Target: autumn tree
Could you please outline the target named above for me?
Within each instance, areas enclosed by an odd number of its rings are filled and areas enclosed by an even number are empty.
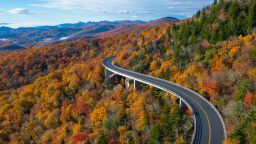
[[[253,94],[254,93],[248,92],[247,93],[244,98],[244,102],[245,106],[250,107],[251,107],[254,101],[255,97]]]
[[[152,61],[150,64],[150,70],[153,71],[157,70],[158,66],[158,65],[157,61]]]
[[[89,138],[88,134],[84,132],[85,133],[79,133],[73,136],[74,142],[76,144],[82,142],[86,142]]]
[[[96,127],[100,125],[100,123],[101,125],[105,117],[107,112],[105,108],[103,107],[98,107],[97,109],[96,107],[90,115],[90,120],[95,127],[96,125]]]
[[[78,114],[82,114],[86,112],[87,111],[89,106],[85,103],[84,98],[80,96],[81,97],[78,97],[76,101],[76,105],[74,109]]]
[[[219,93],[220,87],[220,83],[214,78],[209,78],[211,79],[207,79],[203,84],[203,88],[209,95],[212,101],[215,101],[216,99],[217,94]]]

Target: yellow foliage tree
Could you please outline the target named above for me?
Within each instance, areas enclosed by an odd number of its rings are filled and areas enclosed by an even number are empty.
[[[150,64],[150,70],[153,71],[157,70],[158,69],[158,65],[157,61],[152,61]]]
[[[102,124],[103,121],[105,117],[107,112],[105,108],[106,107],[98,107],[97,109],[96,107],[90,115],[90,120],[94,126],[100,126],[98,125]]]
[[[250,79],[256,79],[256,68],[250,68],[249,70],[248,68],[247,74]]]
[[[145,122],[145,114],[144,105],[145,99],[142,95],[135,93],[134,94],[130,94],[127,99],[128,99],[128,103],[131,104],[129,110],[128,108],[128,112],[131,116],[131,118],[134,124],[135,128],[135,129],[140,131],[144,129],[146,123]]]

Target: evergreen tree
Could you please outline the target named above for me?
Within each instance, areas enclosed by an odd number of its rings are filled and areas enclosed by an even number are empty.
[[[158,124],[156,124],[151,128],[150,132],[149,141],[150,144],[156,144],[161,143],[161,135],[160,128]]]
[[[253,0],[250,1],[250,6],[249,7],[247,21],[248,27],[248,31],[251,31],[255,26],[256,28],[256,2]]]

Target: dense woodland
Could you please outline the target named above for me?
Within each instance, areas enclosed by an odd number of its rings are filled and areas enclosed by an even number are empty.
[[[188,109],[181,111],[176,102],[176,97],[154,88],[145,86],[137,91],[124,88],[122,80],[114,85],[105,86],[104,72],[101,61],[108,56],[117,55],[115,63],[126,68],[172,81],[197,91],[213,103],[223,115],[228,132],[228,139],[225,144],[251,144],[256,143],[256,34],[256,0],[245,0],[243,1],[220,1],[198,12],[190,19],[176,23],[154,28],[138,34],[127,34],[109,38],[98,38],[73,42],[68,42],[41,48],[33,48],[25,50],[1,54],[0,65],[0,143],[124,143],[174,143],[179,144],[190,143],[193,131],[193,120]]]

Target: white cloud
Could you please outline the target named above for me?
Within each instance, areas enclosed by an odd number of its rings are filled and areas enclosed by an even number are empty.
[[[69,37],[61,37],[63,38],[58,39],[62,41],[65,40],[69,39]]]
[[[4,42],[9,41],[11,40],[9,39],[1,38],[0,41]]]
[[[125,13],[123,14],[135,13],[132,11],[122,10],[120,11],[120,10],[116,12],[118,13]]]
[[[153,14],[157,15],[162,14],[164,13],[165,15],[169,13],[170,14],[176,15],[182,12],[186,14],[187,15],[192,15],[197,9],[207,5],[214,1],[212,0],[178,0],[180,1],[174,0],[119,0],[38,0],[38,1],[30,5],[34,6],[48,8],[60,9],[64,10],[68,10],[88,12],[93,12],[109,14],[138,15]]]
[[[131,18],[136,19],[139,17],[137,15],[133,15],[132,17],[131,15]]]
[[[26,27],[34,27],[44,25],[40,23],[3,23],[3,25],[0,24],[0,26],[4,26],[13,28]]]
[[[8,10],[9,13],[14,14],[34,14],[27,9],[23,8],[15,8],[13,9]]]
[[[113,9],[120,7],[124,7],[121,5],[126,4],[130,3],[129,2],[114,0],[103,0],[105,1],[99,0],[40,0],[39,3],[32,4],[30,5],[35,6],[49,8],[54,8],[68,10],[72,10],[91,11],[98,11],[105,12],[103,11],[111,12],[108,10]],[[119,9],[114,12],[130,12],[127,10]],[[113,12],[115,11],[110,11]]]
[[[36,11],[30,11],[29,9],[23,8],[12,8],[14,9],[6,10],[4,11],[7,12],[11,14],[24,14],[28,15],[35,14],[43,14],[47,12],[40,11],[34,12]]]

